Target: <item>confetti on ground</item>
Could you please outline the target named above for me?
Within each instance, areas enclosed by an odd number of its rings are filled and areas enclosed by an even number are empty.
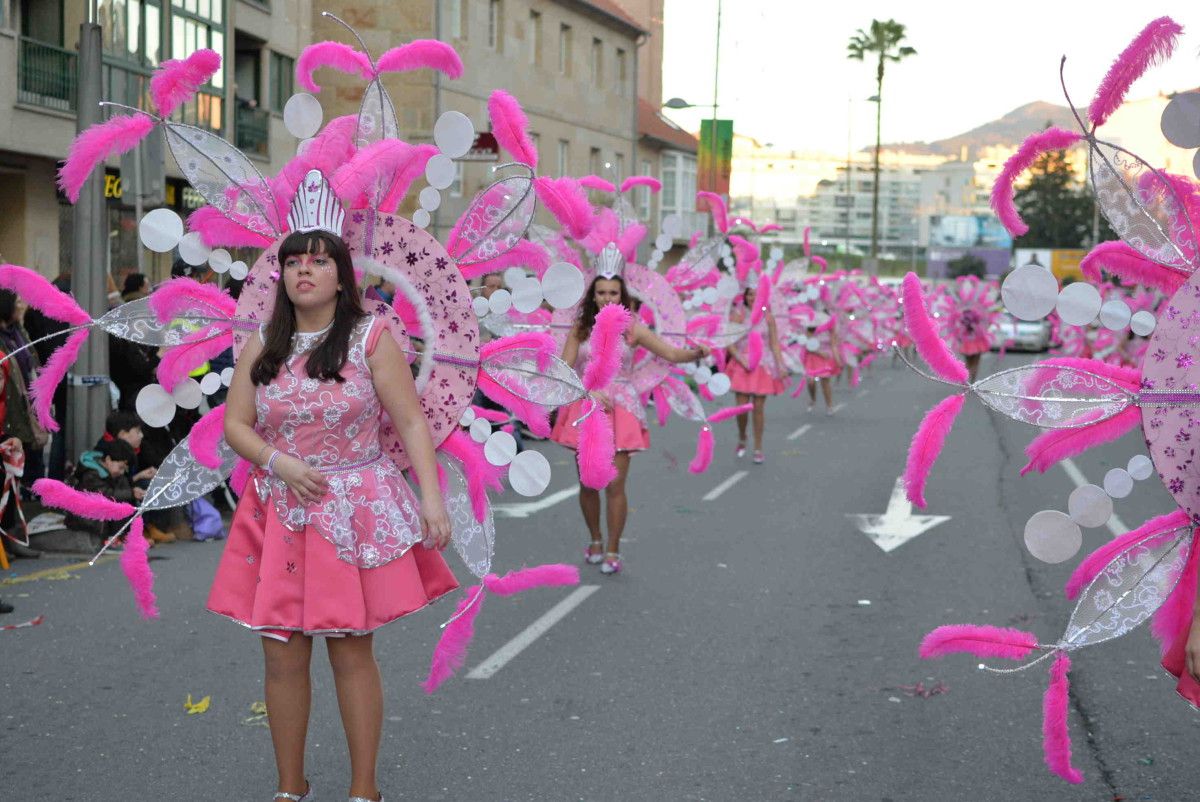
[[[939,680],[933,686],[926,686],[923,682],[919,682],[914,685],[906,685],[898,686],[897,689],[909,696],[927,699],[939,695],[943,695],[949,692],[949,687]]]
[[[261,701],[250,704],[250,710],[253,715],[243,719],[243,725],[250,726],[261,726],[265,727],[269,726],[266,703]]]
[[[785,737],[783,738],[776,739],[772,742],[775,744],[781,744],[785,743],[789,741],[789,738]]]
[[[872,602],[868,599],[861,599],[856,603],[860,606],[870,606]]]
[[[199,714],[203,714],[209,709],[211,701],[211,697],[206,695],[198,702],[193,703],[192,695],[188,694],[187,699],[184,705],[188,715]]]
[[[33,619],[21,623],[8,625],[0,626],[0,631],[8,631],[41,625],[44,621],[44,615],[39,615]]]

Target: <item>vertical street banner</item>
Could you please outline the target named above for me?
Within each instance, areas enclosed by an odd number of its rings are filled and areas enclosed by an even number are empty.
[[[697,185],[700,190],[709,191],[727,198],[729,193],[733,142],[733,120],[701,120],[700,143],[697,170]]]

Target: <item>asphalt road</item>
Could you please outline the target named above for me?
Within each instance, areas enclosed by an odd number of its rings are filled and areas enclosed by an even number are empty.
[[[1064,509],[1075,481],[1058,467],[1041,477],[1017,477],[1031,431],[968,402],[929,485],[930,513],[951,518],[887,553],[857,530],[848,515],[885,512],[916,422],[944,390],[884,364],[855,391],[837,387],[838,415],[806,414],[804,403],[785,398],[769,402],[767,465],[734,460],[732,423],[720,426],[715,463],[704,477],[687,473],[695,429],[679,423],[653,433],[653,450],[634,458],[625,573],[610,579],[585,566],[583,591],[555,588],[487,602],[467,665],[473,670],[564,600],[576,605],[486,680],[460,677],[429,698],[419,688],[448,603],[387,628],[376,639],[387,691],[381,782],[389,800],[1182,800],[1196,798],[1200,775],[1193,745],[1200,719],[1175,695],[1147,630],[1075,654],[1070,725],[1084,785],[1068,786],[1041,765],[1040,726],[1045,670],[1000,677],[978,671],[971,656],[920,662],[915,649],[924,632],[944,622],[1014,625],[1057,640],[1071,611],[1060,590],[1076,560],[1050,567],[1029,556],[1020,540],[1025,521],[1037,509]],[[161,620],[140,621],[115,561],[81,570],[75,557],[19,562],[0,584],[0,595],[18,606],[0,625],[45,615],[42,626],[0,633],[0,800],[269,800],[275,784],[268,730],[250,707],[262,699],[260,647],[255,636],[202,610],[221,544],[187,543],[154,550]],[[541,443],[555,467],[556,504],[517,506],[499,520],[498,570],[551,561],[577,562],[586,537],[570,488],[575,483],[569,452]],[[316,802],[345,799],[347,760],[328,664],[318,649],[309,755]],[[1168,494],[1152,479],[1115,506],[1130,527],[1172,508]],[[1075,461],[1092,483],[1145,447],[1133,436]],[[212,697],[207,713],[188,715],[183,703]],[[1112,536],[1102,527],[1085,532],[1085,549]]]

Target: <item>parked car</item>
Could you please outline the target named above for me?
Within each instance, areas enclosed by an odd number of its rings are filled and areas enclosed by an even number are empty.
[[[1044,352],[1050,347],[1051,326],[1047,320],[1031,321],[1019,320],[1007,313],[1001,313],[998,320],[991,328],[993,343],[992,350],[999,350],[1002,346],[1011,351]]]

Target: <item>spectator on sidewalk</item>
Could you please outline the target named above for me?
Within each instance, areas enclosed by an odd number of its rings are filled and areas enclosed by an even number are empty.
[[[101,494],[114,501],[135,504],[143,498],[145,491],[131,486],[128,475],[129,466],[136,463],[136,455],[132,447],[125,440],[115,439],[109,442],[101,442],[96,449],[84,452],[80,457],[69,484],[79,490]],[[83,518],[68,512],[65,518],[66,527],[91,534],[97,538],[104,539],[112,536],[124,525],[124,521],[104,522]]]
[[[25,330],[33,341],[41,341],[33,347],[42,365],[48,360],[53,352],[62,342],[61,338],[42,340],[50,335],[61,332],[67,328],[67,324],[47,317],[38,310],[30,308],[25,315]],[[65,436],[52,437],[50,451],[49,462],[46,468],[46,476],[61,481],[67,478]],[[53,401],[54,417],[59,426],[60,432],[67,432],[68,400],[67,382],[61,382],[56,388]],[[52,282],[53,286],[67,294],[71,294],[71,271],[65,268]]]
[[[143,460],[141,449],[144,437],[140,419],[132,412],[118,410],[111,413],[106,420],[106,430],[97,448],[104,444],[119,441],[126,443],[133,449],[134,457],[128,468],[127,476],[132,495],[140,492],[142,498],[157,474],[159,465]],[[146,536],[152,543],[169,543],[178,540],[189,540],[193,538],[193,530],[182,507],[147,511],[143,514]]]
[[[7,427],[10,435],[20,439],[26,456],[26,466],[22,484],[27,486],[44,474],[42,453],[51,438],[38,422],[32,408],[28,389],[41,366],[34,348],[21,349],[31,341],[23,326],[24,313],[27,307],[24,301],[11,291],[0,289],[0,350],[7,354],[13,354],[5,394],[7,405]]]
[[[118,391],[119,397],[117,404],[119,410],[134,411],[137,396],[143,388],[156,382],[155,373],[158,362],[157,349],[115,336],[109,336],[110,376]],[[125,278],[122,302],[132,301],[149,295],[150,287],[145,275],[140,273],[132,273]]]

